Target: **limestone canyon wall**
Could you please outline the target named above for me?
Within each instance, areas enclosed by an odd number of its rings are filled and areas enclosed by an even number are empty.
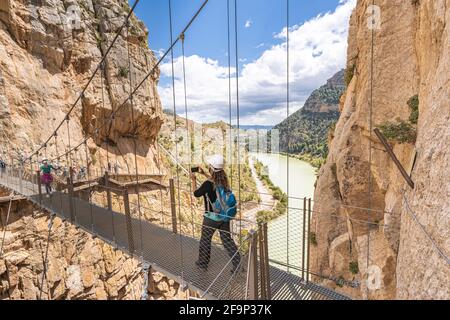
[[[327,281],[323,283],[354,297],[374,299],[450,299],[450,272],[448,262],[439,253],[417,222],[421,224],[436,244],[448,256],[450,252],[450,102],[450,0],[416,1],[392,0],[376,0],[375,4],[380,8],[380,26],[374,30],[373,74],[371,70],[371,31],[368,26],[370,0],[359,0],[351,18],[348,54],[349,85],[341,103],[341,116],[334,133],[327,162],[320,171],[315,194],[316,205],[311,230],[316,233],[317,244],[312,247],[311,263],[313,271],[343,279],[360,281],[361,287],[354,289]],[[372,109],[373,129],[389,121],[408,120],[411,112],[406,102],[417,93],[420,101],[418,123],[414,126],[417,131],[416,143],[401,143],[390,141],[396,155],[415,183],[414,190],[409,187],[375,135],[370,133],[370,113]],[[370,101],[371,91],[374,95],[372,108]],[[370,206],[374,211],[358,209]]]
[[[113,40],[116,33],[123,24],[130,9],[127,0],[0,0],[0,123],[2,139],[6,140],[14,149],[3,148],[2,152],[15,156],[28,155],[43,143],[64,118],[65,113],[71,108]],[[134,172],[134,162],[132,137],[137,136],[138,165],[149,173],[158,171],[154,143],[162,123],[162,108],[156,88],[159,77],[159,69],[155,68],[156,60],[147,43],[148,29],[132,14],[128,28],[124,28],[105,60],[105,64],[97,74],[75,107],[69,122],[69,129],[64,123],[55,139],[51,139],[46,152],[42,152],[42,156],[50,157],[61,154],[69,145],[73,147],[87,137],[93,167],[104,168],[107,164],[107,150],[110,154],[110,161],[118,161],[124,170]],[[132,102],[128,99],[130,86],[134,88],[153,67],[155,71],[136,93]],[[74,161],[81,162],[85,150],[79,150],[79,154],[72,156]],[[120,109],[111,124],[107,120],[113,110]],[[127,57],[130,51],[130,63]],[[61,162],[67,161],[62,157]]]

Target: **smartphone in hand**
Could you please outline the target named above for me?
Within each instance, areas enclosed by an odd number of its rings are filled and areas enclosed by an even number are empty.
[[[191,170],[192,173],[198,173],[199,171],[199,167],[192,167]]]

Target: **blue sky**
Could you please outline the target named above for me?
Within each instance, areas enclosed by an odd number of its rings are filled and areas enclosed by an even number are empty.
[[[240,71],[239,75],[242,85],[239,89],[242,96],[241,107],[241,123],[249,125],[274,125],[286,118],[286,39],[284,29],[286,25],[286,0],[238,0],[238,40]],[[328,0],[312,1],[290,0],[291,53],[291,82],[292,98],[291,113],[300,108],[311,91],[322,84],[336,72],[345,66],[346,41],[348,28],[348,18],[357,0]],[[226,119],[228,112],[228,79],[227,32],[227,0],[211,0],[186,34],[185,52],[189,111],[189,117],[199,122],[209,122]],[[142,0],[138,6],[135,13],[149,28],[149,45],[156,52],[165,51],[170,44],[168,0]],[[204,0],[172,0],[174,36],[178,35]],[[161,79],[159,89],[164,108],[173,108],[170,60],[166,60],[161,67]],[[181,63],[181,45],[174,49],[177,105],[177,113],[184,114],[184,96]],[[234,49],[234,0],[230,0],[231,13],[232,52],[231,56],[233,67],[235,58]],[[236,90],[233,79],[233,122],[236,114]]]

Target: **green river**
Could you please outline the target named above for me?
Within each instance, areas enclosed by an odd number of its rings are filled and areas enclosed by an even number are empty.
[[[306,162],[290,157],[288,162],[288,157],[280,154],[251,153],[250,155],[264,164],[268,169],[268,173],[272,182],[287,194],[289,191],[289,208],[288,213],[277,219],[269,223],[268,230],[270,259],[291,265],[300,268],[302,267],[302,252],[303,244],[302,240],[303,228],[303,197],[313,198],[314,194],[314,186],[316,179],[316,169]],[[294,269],[289,271],[297,273]],[[307,262],[305,261],[305,269]]]

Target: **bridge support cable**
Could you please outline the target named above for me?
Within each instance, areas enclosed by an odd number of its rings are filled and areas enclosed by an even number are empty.
[[[131,56],[130,39],[129,30],[130,28],[128,20],[126,27],[126,36],[127,50],[129,85],[130,94],[129,96],[131,111],[132,130],[133,144],[134,161],[135,169],[136,185],[137,203],[138,217],[140,222],[139,225],[141,256],[143,262],[143,244],[142,225],[141,206],[141,202],[139,188],[139,174],[137,154],[137,128],[135,120],[134,105],[133,79],[133,65]]]
[[[162,177],[162,169],[161,171],[162,160],[160,152],[159,140],[160,138],[159,133],[156,137],[156,155],[157,159],[156,163],[158,167],[158,174]],[[160,212],[161,222],[164,228],[165,226],[165,221],[164,208],[163,192],[161,184],[158,189],[159,189],[160,207]],[[156,106],[157,101],[156,100],[156,95],[155,88],[152,84],[150,87],[149,85],[149,95],[151,96],[152,100],[152,104],[155,108]],[[147,55],[144,50],[140,47],[145,58],[145,72],[147,73],[149,69],[149,60]],[[152,151],[152,152],[154,156],[154,151]],[[162,181],[162,178],[161,179],[160,181]]]
[[[184,261],[183,246],[183,240],[182,233],[183,235],[182,222],[182,216],[180,198],[181,200],[180,187],[180,180],[178,154],[178,149],[177,128],[177,117],[176,98],[175,81],[174,58],[174,51],[173,53],[174,46],[172,46],[170,50],[171,58],[171,73],[172,87],[173,109],[173,114],[175,142],[176,171],[177,185],[177,200],[179,225],[179,234],[181,242],[180,245],[180,249],[181,265],[184,266],[183,259]],[[172,9],[172,1],[168,0],[169,18],[170,43],[175,43],[173,40],[173,32]],[[182,282],[184,282],[184,269],[182,266],[181,277]],[[184,37],[184,31],[181,35]],[[177,38],[177,39],[181,39],[181,36]]]
[[[110,135],[110,131],[113,124],[113,120],[109,122],[109,127],[106,132],[106,158],[107,162],[106,165],[106,169],[109,173],[110,172],[111,166],[109,156]],[[105,63],[102,63],[100,67],[100,74],[99,72],[100,78],[101,92],[102,106],[103,110],[107,110],[105,108],[105,100],[104,87]],[[112,102],[111,104],[111,109],[112,107]],[[114,111],[113,109],[112,112]]]
[[[287,69],[286,78],[286,109],[287,119],[290,115],[290,28],[290,0],[286,0],[286,71]],[[286,171],[286,181],[287,199],[286,220],[287,218],[286,231],[286,261],[288,266],[290,265],[289,260],[289,244],[290,240],[289,217],[290,219],[289,211],[290,177],[289,175],[290,171],[290,133],[291,129],[288,127],[287,138],[287,155],[286,160],[287,164]],[[302,223],[304,224],[304,220]],[[289,272],[289,266],[288,269]]]
[[[236,87],[236,108],[237,112],[236,116],[237,122],[237,150],[238,172],[238,200],[239,222],[239,242],[242,246],[242,211],[241,198],[242,200],[241,191],[241,165],[240,126],[240,108],[239,85],[239,62],[238,29],[238,7],[237,0],[234,0],[234,16],[235,38],[235,65],[236,71],[235,75]]]
[[[57,216],[54,214],[50,214],[50,217],[48,227],[47,243],[45,253],[43,257],[43,269],[40,287],[39,300],[42,300],[42,295],[44,288],[44,282],[47,278],[48,259],[48,255],[51,237],[51,233],[53,225],[54,219]],[[47,285],[47,291],[48,289],[48,283]],[[46,293],[49,294],[49,292]]]
[[[404,201],[404,205],[406,210],[413,220],[419,227],[423,233],[432,245],[435,250],[438,254],[442,258],[446,261],[447,265],[450,266],[450,260],[446,254],[445,254],[443,249],[439,247],[439,246],[430,234],[426,229],[425,227],[419,220],[416,213],[412,210],[408,202],[406,195],[406,190],[402,189],[402,196]]]
[[[227,0],[227,49],[228,71],[228,96],[229,118],[229,146],[227,151],[230,157],[230,161],[229,165],[230,167],[229,171],[230,175],[230,184],[233,188],[233,174],[234,144],[233,137],[232,114],[232,85],[231,62],[231,33],[230,28],[231,30],[230,19],[230,0]]]
[[[93,190],[91,187],[91,177],[89,161],[89,154],[87,142],[86,140],[84,143],[85,154],[86,166],[86,171],[88,182],[88,190],[87,194],[89,205],[90,214],[91,226],[91,232],[94,233],[94,224],[93,211],[93,207],[92,198]]]
[[[182,59],[182,68],[183,74],[184,94],[185,113],[186,133],[186,145],[189,151],[188,153],[189,157],[189,168],[193,167],[192,166],[192,150],[191,135],[189,129],[188,111],[187,90],[186,77],[185,54],[185,35],[183,34],[181,35]],[[189,190],[189,196],[191,216],[192,226],[192,235],[195,239],[195,230],[194,217],[193,204],[194,204],[192,195],[193,193],[192,179],[188,176],[189,186],[188,184]]]
[[[2,242],[0,248],[0,258],[4,257],[3,256],[3,250],[6,237],[7,227],[9,223],[9,221],[11,210],[13,198],[15,193],[13,191],[10,195],[10,199],[9,203],[8,208],[6,219],[4,226],[4,230],[2,238]]]

